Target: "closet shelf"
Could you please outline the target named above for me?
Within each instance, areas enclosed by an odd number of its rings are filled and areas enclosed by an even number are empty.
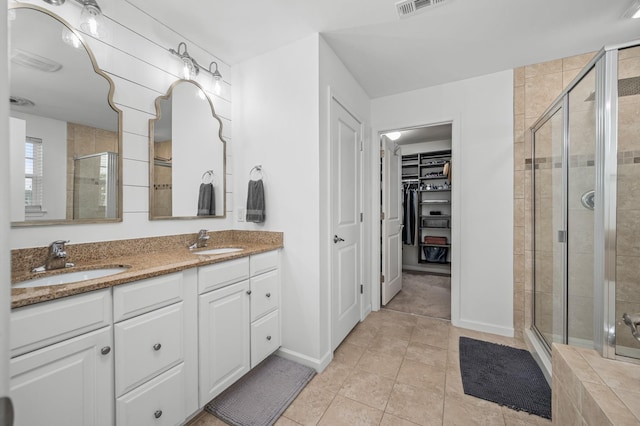
[[[424,243],[420,243],[420,246],[423,247],[427,246],[428,247],[444,247],[449,248],[452,246],[449,244],[436,244]]]
[[[413,167],[421,165],[416,161],[417,162],[404,162],[402,163],[402,167]]]
[[[429,189],[431,190],[425,189],[419,191],[426,192],[449,192],[452,190],[449,188],[447,189]]]
[[[445,175],[441,176],[436,176],[420,177],[421,180],[432,180],[443,179],[447,179],[447,176],[443,176]]]
[[[451,229],[449,225],[448,227],[420,227],[420,229],[440,230],[449,230]]]

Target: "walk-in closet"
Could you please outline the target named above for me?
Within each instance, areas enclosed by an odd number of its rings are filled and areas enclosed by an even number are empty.
[[[391,257],[395,255],[396,246],[401,251],[401,284],[394,287],[400,291],[387,291],[387,300],[382,300],[384,308],[425,316],[446,319],[451,318],[451,257],[452,191],[455,184],[452,179],[451,123],[391,132],[391,137],[398,137],[393,142],[383,139],[383,143],[389,144],[389,158],[383,159],[383,191],[393,192],[391,186],[399,182],[399,215],[401,243],[395,246],[389,243],[383,253]],[[398,179],[396,181],[394,167],[384,166],[385,161],[389,163],[397,162]],[[388,267],[389,273],[394,268]],[[389,234],[388,229],[383,235]],[[385,169],[388,176],[384,176]]]

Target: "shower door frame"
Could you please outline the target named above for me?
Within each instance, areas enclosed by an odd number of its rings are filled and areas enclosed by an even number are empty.
[[[570,138],[568,100],[570,91],[594,68],[596,72],[596,88],[595,92],[596,112],[596,131],[595,164],[596,169],[594,223],[594,347],[603,357],[640,363],[638,359],[616,354],[616,309],[615,305],[616,289],[617,200],[618,100],[618,50],[640,45],[640,40],[635,40],[627,43],[603,48],[580,72],[530,128],[532,168],[531,183],[532,211],[531,218],[533,261],[532,274],[533,291],[535,296],[535,184],[534,174],[535,168],[535,132],[547,122],[559,108],[563,108],[563,136],[562,183],[563,223],[565,230],[569,232],[567,221],[568,168],[567,164]],[[567,235],[565,235],[565,242],[563,250],[563,343],[568,345],[567,302],[568,293],[567,282],[568,264]],[[532,313],[531,329],[550,357],[551,349],[535,324],[535,297],[532,297],[531,305]]]

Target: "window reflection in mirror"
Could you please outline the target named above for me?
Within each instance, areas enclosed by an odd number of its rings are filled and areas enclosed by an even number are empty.
[[[210,99],[200,85],[195,82],[187,80],[180,80],[172,85],[167,95],[156,99],[157,118],[150,121],[150,156],[152,160],[150,168],[150,219],[210,217],[225,217],[225,143],[221,135],[222,129],[221,121],[215,112]]]
[[[73,31],[51,13],[38,7],[22,5],[14,8],[10,25],[10,153],[11,219],[13,225],[54,224],[58,223],[116,221],[121,219],[121,149],[120,112],[112,104],[113,83],[97,67],[92,54],[83,43],[80,34]]]

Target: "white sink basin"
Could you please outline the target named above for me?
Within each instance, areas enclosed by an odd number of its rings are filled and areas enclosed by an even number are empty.
[[[126,266],[119,267],[112,267],[70,272],[26,280],[12,285],[12,288],[25,288],[45,286],[60,285],[78,282],[113,275],[126,271],[130,267]]]
[[[224,248],[216,248],[205,250],[192,252],[193,254],[200,255],[212,255],[225,254],[237,252],[245,250],[243,249],[245,248],[230,247],[226,247]]]

